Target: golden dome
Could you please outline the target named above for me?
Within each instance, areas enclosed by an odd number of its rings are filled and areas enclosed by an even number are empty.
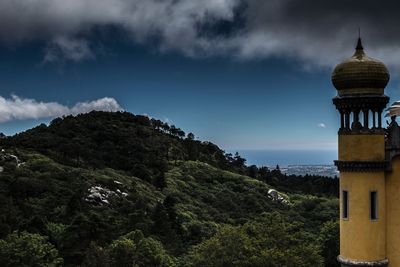
[[[362,94],[375,95],[384,95],[384,89],[388,83],[390,78],[389,72],[385,65],[381,61],[368,57],[365,53],[362,46],[361,40],[359,37],[355,54],[350,59],[346,60],[335,67],[332,76],[332,81],[340,96],[347,95],[358,95]]]

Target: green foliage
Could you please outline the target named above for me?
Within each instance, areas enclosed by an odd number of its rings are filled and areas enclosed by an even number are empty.
[[[0,240],[0,261],[3,266],[20,266],[18,267],[44,266],[48,267],[55,266],[61,266],[63,260],[58,255],[57,249],[51,244],[47,242],[46,238],[38,234],[33,234],[26,232],[16,232],[16,231],[8,235],[4,240]]]
[[[144,267],[154,267],[158,266],[163,267],[170,267],[175,266],[175,262],[176,260],[167,253],[160,242],[154,239],[150,238],[144,238],[138,242],[136,252],[135,250],[136,258],[135,262],[137,266]]]
[[[259,169],[254,165],[249,167],[245,165],[246,160],[237,153],[228,155],[213,143],[194,140],[194,134],[189,133],[187,138],[183,139],[185,133],[179,128],[145,116],[136,116],[127,112],[104,112],[94,111],[87,114],[58,118],[52,121],[49,126],[43,124],[32,129],[14,136],[0,139],[0,144],[4,146],[31,149],[44,154],[61,163],[79,167],[102,168],[107,167],[127,171],[131,174],[155,185],[161,189],[165,185],[163,175],[166,171],[167,162],[182,160],[202,161],[218,168],[246,175],[264,181],[280,190],[311,194],[319,194],[331,196],[338,196],[338,180],[325,177],[307,175],[303,177],[283,175],[278,168],[270,171],[265,166]]]
[[[215,236],[200,244],[192,248],[188,256],[185,260],[185,265],[190,266],[244,266],[249,256],[254,255],[254,249],[252,246],[250,237],[239,227],[226,226],[221,229]]]
[[[339,221],[328,221],[322,226],[320,235],[319,239],[321,243],[322,253],[323,257],[326,259],[325,264],[326,267],[338,267],[341,265],[337,262],[336,258],[339,254]]]
[[[24,133],[0,140],[7,152],[18,156],[25,163],[19,166],[14,162],[0,159],[0,165],[5,169],[0,174],[0,244],[6,248],[0,252],[1,257],[16,261],[13,253],[10,239],[26,235],[35,235],[34,239],[55,255],[55,263],[41,266],[60,265],[62,256],[65,266],[217,266],[320,266],[323,259],[325,266],[335,266],[338,247],[337,219],[338,215],[337,180],[328,178],[311,176],[301,177],[283,175],[279,169],[270,170],[265,167],[245,166],[245,160],[238,155],[227,154],[211,143],[197,141],[191,133],[184,139],[185,134],[180,129],[146,117],[123,113],[92,112],[88,114],[54,120],[49,126],[41,125]],[[284,202],[274,200],[267,194],[270,188],[277,188]]]
[[[167,254],[160,242],[155,240],[152,238],[145,238],[140,231],[136,231],[127,234],[112,242],[109,249],[110,259],[111,266],[119,266],[123,267],[127,266],[144,267],[171,267],[175,266],[175,259]]]
[[[164,190],[165,195],[173,196],[176,200],[175,210],[180,221],[182,221],[185,229],[187,220],[197,219],[202,221],[206,221],[210,218],[219,223],[243,223],[249,219],[258,217],[260,213],[277,209],[285,209],[286,207],[277,203],[272,202],[268,195],[269,186],[263,182],[244,176],[221,170],[204,163],[198,162],[187,161],[181,162],[173,168],[166,174],[168,187]]]
[[[125,237],[122,237],[112,242],[110,246],[110,256],[112,264],[116,266],[126,267],[129,266],[133,266],[135,254],[136,246],[133,240],[131,240]]]
[[[315,266],[323,266],[323,260],[319,253],[319,247],[315,244],[309,243],[308,237],[301,231],[301,227],[298,224],[286,222],[283,217],[276,213],[267,214],[258,221],[236,227],[228,226],[223,227],[216,235],[200,244],[193,247],[190,252],[184,263],[187,266],[214,266],[212,267],[235,266],[241,267],[250,266],[269,266],[273,267],[288,266],[298,266],[302,267]]]
[[[66,225],[59,223],[48,222],[46,226],[47,230],[48,234],[49,232],[49,236],[55,243],[59,243],[62,240],[63,236],[65,233],[66,229]]]
[[[334,197],[338,197],[339,191],[339,180],[337,177],[333,178],[320,176],[316,175],[307,175],[303,176],[289,175],[282,174],[278,165],[276,169],[270,170],[265,167],[259,168],[257,175],[256,173],[257,169],[254,165],[249,167],[248,166],[247,174],[265,182],[277,189],[282,191],[289,192],[294,192],[306,194],[311,194],[321,196]]]
[[[232,159],[226,157],[224,152],[212,143],[196,141],[193,134],[189,135],[187,139],[183,139],[185,133],[180,129],[157,120],[142,116],[136,116],[130,113],[124,112],[113,113],[109,112],[93,112],[86,114],[58,118],[52,121],[49,126],[43,124],[30,130],[11,137],[1,139],[2,146],[17,147],[34,150],[44,154],[61,163],[79,167],[103,168],[107,167],[125,171],[148,182],[152,182],[162,186],[162,175],[165,171],[166,162],[177,160],[200,160],[224,169],[235,169],[240,170],[244,168],[243,159],[239,157]]]
[[[97,262],[103,262],[106,266],[114,261],[132,261],[132,250],[135,251],[136,264],[152,259],[151,255],[159,255],[161,243],[165,254],[172,259],[176,257],[184,258],[190,247],[205,243],[225,226],[237,227],[244,224],[248,226],[256,224],[263,212],[277,212],[289,221],[302,223],[301,232],[315,239],[319,237],[322,225],[337,218],[338,199],[324,198],[299,194],[281,193],[290,203],[286,204],[273,201],[268,195],[269,185],[259,180],[222,170],[202,162],[186,161],[173,162],[165,174],[165,186],[161,190],[147,182],[125,173],[111,169],[96,170],[71,167],[59,164],[42,155],[20,151],[14,151],[27,162],[13,171],[3,173],[0,182],[2,208],[9,211],[3,220],[6,229],[16,229],[33,231],[49,237],[49,241],[56,246],[67,264],[93,266]],[[127,196],[116,193],[108,198],[108,205],[101,202],[90,202],[86,199],[92,186],[100,186],[109,190],[124,192]],[[280,259],[279,253],[296,255],[297,251],[287,250],[273,247],[269,250],[261,250],[250,264],[261,265],[263,257]],[[146,239],[141,243],[147,249],[139,252],[146,256],[137,259],[138,243],[133,237],[124,235],[134,230],[141,230],[145,236],[152,236],[152,240]],[[336,256],[334,250],[327,253],[335,241],[325,243],[321,241],[319,250],[327,262],[334,262]],[[22,187],[12,186],[19,180]],[[107,248],[108,244],[113,244],[115,249]],[[127,263],[118,262],[113,264],[122,265]],[[228,246],[226,252],[233,251]],[[253,249],[249,254],[256,255]],[[221,244],[221,250],[226,248]]]
[[[110,267],[110,263],[109,254],[107,250],[97,245],[93,242],[92,241],[86,253],[82,265],[84,267],[94,267],[92,266],[101,267]]]

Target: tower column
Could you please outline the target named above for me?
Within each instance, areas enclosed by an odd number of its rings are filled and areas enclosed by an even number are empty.
[[[354,109],[353,112],[353,118],[354,116],[352,126],[351,128],[354,129],[359,129],[363,128],[361,126],[359,117],[360,109]]]
[[[384,95],[384,90],[389,80],[389,73],[384,64],[367,56],[359,39],[357,44],[356,51],[352,57],[337,66],[333,72],[332,77],[333,84],[337,90],[338,94],[332,101],[341,114],[342,123],[341,127],[345,126],[345,131],[339,130],[338,142],[339,146],[338,153],[338,159],[335,164],[340,172],[340,253],[338,260],[342,267],[357,266],[361,267],[374,266],[389,266],[390,262],[387,252],[386,224],[387,220],[386,201],[386,177],[387,165],[385,151],[385,133],[382,129],[382,112],[390,99]],[[369,110],[372,110],[372,129],[369,128]],[[360,111],[364,112],[361,123],[360,119]],[[353,113],[353,120],[350,124],[350,113]]]
[[[350,111],[347,110],[345,114],[346,122],[345,127],[346,129],[350,129]]]
[[[364,117],[364,128],[367,129],[369,128],[369,119],[368,115],[369,111],[368,109],[364,109],[363,111]]]

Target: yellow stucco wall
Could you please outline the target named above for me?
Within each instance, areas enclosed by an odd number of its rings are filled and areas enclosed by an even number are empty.
[[[339,160],[346,161],[379,161],[384,160],[385,156],[385,146],[384,135],[339,135]]]
[[[386,258],[386,213],[385,173],[383,172],[341,172],[340,177],[340,192],[347,189],[349,200],[349,219],[342,219],[342,195],[341,193],[340,206],[340,253],[342,257],[353,260],[360,261],[374,261],[381,260]],[[384,135],[339,135],[339,160],[344,161],[379,161],[384,160],[385,156]],[[378,220],[370,220],[370,191],[378,191]]]
[[[372,261],[381,260],[386,258],[386,234],[385,227],[386,223],[385,218],[385,176],[384,172],[342,172],[340,175],[340,184],[341,190],[347,190],[349,195],[349,220],[342,219],[342,198],[340,202],[340,253],[342,257],[353,260],[364,261]],[[370,191],[378,191],[378,220],[370,220]]]
[[[387,254],[389,261],[390,267],[395,267],[400,266],[400,157],[396,157],[392,162],[392,172],[388,172],[386,178],[386,189],[387,225]]]

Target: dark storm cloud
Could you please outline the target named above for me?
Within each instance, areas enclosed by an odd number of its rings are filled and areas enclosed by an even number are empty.
[[[306,66],[331,66],[341,59],[351,55],[360,25],[367,50],[370,55],[381,59],[393,67],[400,67],[400,37],[398,27],[400,23],[399,9],[400,5],[397,1],[347,0],[214,0],[45,0],[5,0],[0,2],[0,40],[10,43],[21,42],[34,39],[41,39],[48,42],[45,61],[54,61],[61,57],[75,61],[92,58],[96,55],[91,50],[91,39],[87,35],[93,28],[111,25],[124,29],[134,42],[146,44],[150,40],[158,40],[160,51],[178,51],[191,57],[221,55],[239,59],[257,59],[275,56],[298,60]]]
[[[354,45],[358,27],[361,27],[365,45],[370,54],[381,58],[392,65],[399,65],[398,60],[400,37],[397,28],[400,22],[399,12],[400,4],[396,1],[351,1],[339,0],[333,1],[293,0],[265,1],[249,0],[246,17],[248,21],[246,32],[250,38],[255,37],[254,48],[261,44],[260,37],[264,34],[268,35],[261,46],[259,53],[288,55],[304,60],[305,62],[329,65],[350,54],[349,46]],[[244,55],[252,56],[255,49],[249,49]],[[274,49],[265,49],[269,45],[275,45]]]

